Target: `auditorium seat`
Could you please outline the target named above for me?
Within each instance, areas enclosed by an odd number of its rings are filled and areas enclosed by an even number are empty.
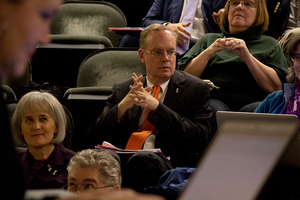
[[[80,0],[78,1],[67,1],[61,6],[59,11],[53,20],[51,24],[51,34],[56,35],[65,35],[88,36],[103,36],[108,38],[112,42],[113,46],[117,46],[120,36],[108,30],[109,27],[123,27],[127,26],[127,21],[125,16],[121,10],[116,6],[110,3],[101,1],[88,1]]]
[[[16,94],[15,93],[11,87],[5,84],[0,84],[1,89],[2,93],[3,96],[5,101],[13,101],[17,100]]]
[[[48,82],[50,86],[67,87],[65,88],[76,87],[76,80],[79,66],[86,56],[95,51],[101,49],[111,47],[118,44],[119,39],[121,36],[109,31],[108,27],[112,26],[119,27],[123,27],[127,25],[126,18],[120,9],[111,3],[99,1],[67,1],[61,5],[60,9],[51,24],[51,36],[52,42],[49,44],[37,46],[37,51],[32,60],[32,80],[38,84],[42,84]]]
[[[86,137],[89,127],[97,118],[102,112],[106,104],[106,100],[112,91],[112,87],[114,83],[125,79],[131,78],[134,71],[138,76],[146,73],[145,65],[140,61],[137,48],[109,48],[97,51],[88,56],[83,62],[79,70],[77,82],[77,87],[68,89],[64,95],[64,103],[72,114],[74,121],[74,136],[72,149],[77,151],[88,147]]]
[[[76,83],[78,72],[79,67],[81,63],[88,55],[97,50],[104,48],[103,44],[75,44],[77,45],[69,44],[54,44],[53,43],[46,45],[39,45],[36,52],[33,57],[31,62],[32,64],[32,81],[41,84],[48,82],[50,86],[54,86],[70,88],[71,87],[76,87]]]
[[[117,81],[123,80],[131,77],[133,72],[134,72],[140,75],[146,72],[144,63],[140,61],[138,52],[138,48],[110,48],[97,51],[87,57],[83,62],[79,69],[77,81],[77,87],[106,86],[112,86]]]

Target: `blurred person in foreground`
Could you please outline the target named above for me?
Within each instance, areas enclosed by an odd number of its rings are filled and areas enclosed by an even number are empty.
[[[25,71],[28,59],[31,58],[35,51],[37,44],[43,44],[51,42],[49,37],[51,20],[54,16],[63,0],[0,0],[0,80],[15,79],[21,77]],[[2,174],[0,188],[0,195],[1,199],[23,199],[26,185],[23,170],[15,151],[15,148],[11,133],[10,124],[7,111],[3,97],[0,90],[0,116],[1,138],[0,150],[3,162],[0,167]]]

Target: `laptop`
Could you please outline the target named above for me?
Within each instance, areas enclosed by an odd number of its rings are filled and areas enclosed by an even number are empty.
[[[297,117],[292,115],[261,114],[257,113],[221,112],[217,112],[217,121],[219,128],[198,164],[195,172],[188,183],[179,196],[178,200],[196,200],[200,199],[219,200],[243,199],[248,200],[256,199],[273,171],[278,164],[282,164],[296,167],[300,167],[300,150],[298,122]]]
[[[217,111],[216,115],[217,123],[218,127],[222,127],[220,126],[225,122],[235,120],[235,121],[244,120],[260,120],[267,121],[265,120],[278,121],[282,121],[297,120],[297,116],[293,115],[289,115],[288,118],[286,115],[282,114],[276,114],[262,113],[242,112],[222,111]]]

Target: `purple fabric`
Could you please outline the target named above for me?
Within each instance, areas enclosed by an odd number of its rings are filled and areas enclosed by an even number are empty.
[[[287,106],[286,110],[282,113],[284,114],[288,114],[295,115],[298,117],[298,121],[299,125],[300,125],[300,89],[299,84],[297,84],[297,88],[296,88],[294,97],[289,100]],[[299,134],[300,132],[300,126],[299,127]]]
[[[55,146],[55,148],[52,153],[49,157],[43,164],[43,165],[39,170],[35,177],[28,184],[28,189],[40,189],[61,188],[67,184],[67,177],[68,173],[66,169],[70,159],[76,154],[72,151],[64,147],[63,144],[60,143]],[[35,161],[32,156],[28,150],[20,152],[21,156],[21,160],[27,173],[30,172],[29,167],[34,165]],[[32,175],[27,175],[30,177]]]

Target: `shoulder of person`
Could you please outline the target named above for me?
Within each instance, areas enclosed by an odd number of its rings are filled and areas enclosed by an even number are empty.
[[[280,90],[276,91],[268,95],[268,97],[273,99],[278,98],[282,98],[284,94],[283,95],[283,90]]]
[[[283,90],[279,90],[277,91],[276,91],[270,94],[265,98],[263,102],[265,102],[265,104],[273,105],[274,104],[277,102],[282,102],[284,97]]]
[[[76,153],[73,151],[65,147],[64,146],[62,143],[58,143],[56,146],[56,148],[65,155],[65,158],[69,159],[75,155]]]
[[[272,44],[272,43],[278,45],[279,47],[279,44],[277,40],[270,36],[262,34],[261,37],[261,39],[268,42]]]
[[[69,158],[73,157],[76,153],[73,151],[67,148],[66,149],[66,154],[68,158]]]

